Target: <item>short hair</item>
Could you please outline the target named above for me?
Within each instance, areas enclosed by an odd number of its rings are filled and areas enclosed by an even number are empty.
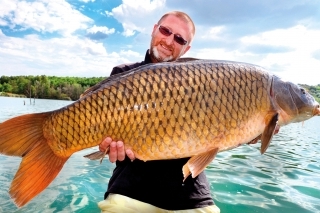
[[[183,12],[179,11],[171,11],[166,13],[159,19],[158,24],[160,24],[167,16],[171,15],[175,16],[180,19],[184,21],[191,26],[192,30],[191,28],[191,39],[190,43],[191,43],[195,34],[195,27],[194,23],[190,17],[190,16]]]

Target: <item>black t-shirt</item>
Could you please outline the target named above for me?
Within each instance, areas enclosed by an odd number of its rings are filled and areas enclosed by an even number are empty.
[[[107,191],[105,194],[105,199],[109,193],[120,194],[158,207],[163,209],[172,210],[179,210],[199,208],[214,204],[210,191],[210,187],[205,175],[202,171],[196,178],[192,178],[191,175],[183,182],[183,177],[182,168],[189,158],[169,160],[159,160],[143,162],[143,161],[137,159],[132,162],[128,157],[123,161],[117,161],[113,174],[109,182]],[[118,74],[151,62],[150,56],[147,50],[144,62],[122,65],[113,68],[111,75]]]

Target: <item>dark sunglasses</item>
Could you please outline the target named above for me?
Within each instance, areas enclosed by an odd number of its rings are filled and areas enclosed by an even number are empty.
[[[160,24],[158,28],[161,33],[166,36],[170,36],[172,33],[174,36],[174,41],[181,45],[186,45],[187,43],[187,41],[183,39],[180,35],[174,34],[173,33],[171,30],[163,26],[162,27]]]

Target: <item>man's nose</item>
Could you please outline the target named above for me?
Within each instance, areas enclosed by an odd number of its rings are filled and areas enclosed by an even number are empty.
[[[169,35],[171,36],[167,36],[165,40],[167,45],[172,45],[174,41],[174,34]]]

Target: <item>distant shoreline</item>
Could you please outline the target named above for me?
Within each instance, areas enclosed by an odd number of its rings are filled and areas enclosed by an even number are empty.
[[[28,97],[22,94],[16,94],[4,92],[0,92],[0,96],[5,97],[13,97],[22,98],[26,98]]]
[[[0,92],[0,97],[6,97],[21,98],[25,98],[30,99],[30,98],[30,97],[25,96],[27,95],[20,94],[8,93],[4,92]],[[69,97],[65,97],[64,99],[49,99],[52,100],[62,100],[71,101],[73,100]],[[32,97],[31,99],[35,99],[33,98],[35,97]],[[38,98],[34,98],[37,99],[40,99]]]

